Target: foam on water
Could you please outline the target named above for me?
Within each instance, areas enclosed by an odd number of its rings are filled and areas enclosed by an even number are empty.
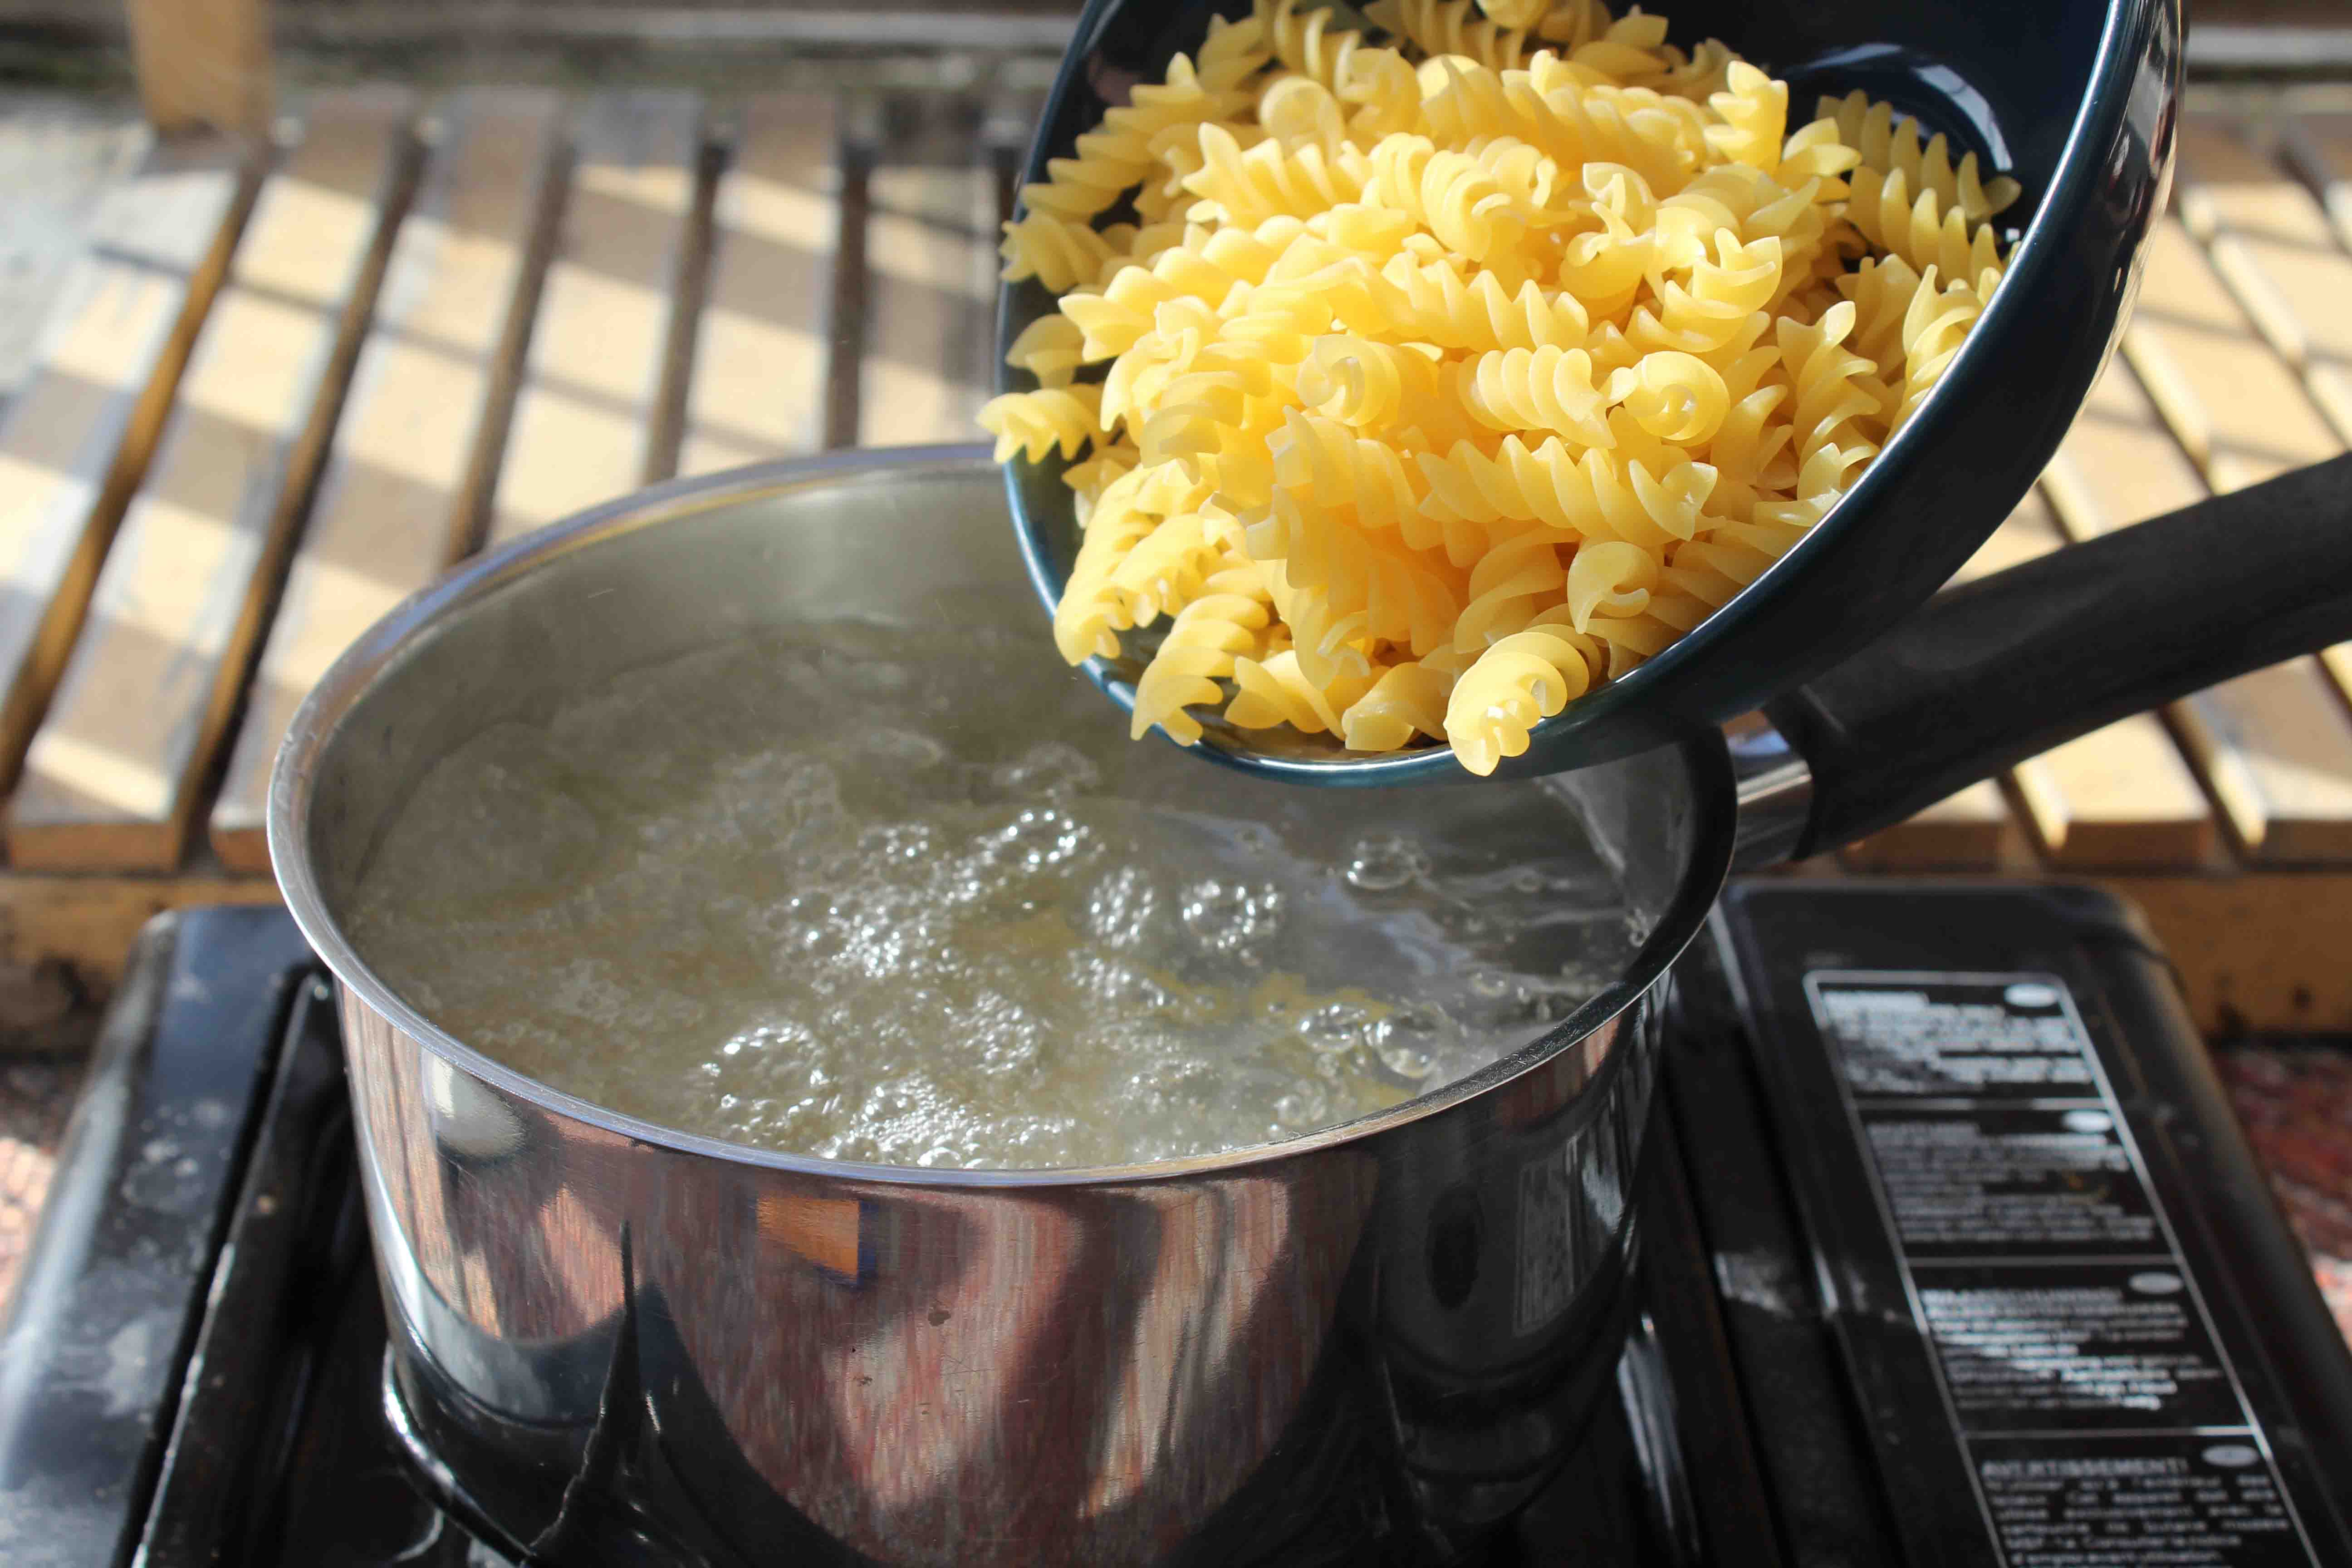
[[[817,1155],[919,1165],[1076,1166],[1180,1156],[1276,1140],[1391,1105],[1527,1044],[1607,983],[1634,945],[1621,903],[1567,805],[1544,786],[1515,784],[1342,797],[1266,785],[1124,737],[1124,721],[1019,636],[973,617],[945,640],[935,628],[840,622],[730,644],[622,676],[543,716],[494,725],[435,766],[387,831],[346,916],[368,963],[440,1026],[520,1070],[604,1107],[692,1131]]]

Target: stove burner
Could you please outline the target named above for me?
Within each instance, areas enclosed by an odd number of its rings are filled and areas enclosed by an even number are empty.
[[[1562,1474],[1478,1563],[1523,1568],[1577,1563],[2119,1565],[2154,1559],[2231,1568],[2352,1561],[2352,1364],[2268,1199],[2153,952],[2123,910],[2089,894],[2053,889],[1843,889],[1766,882],[1736,890],[1679,974],[1658,1117],[1643,1172],[1637,1304],[1610,1401]],[[281,913],[189,910],[151,927],[103,1039],[0,1355],[0,1557],[45,1568],[369,1565],[733,1563],[696,1519],[636,1384],[637,1332],[620,1333],[589,1456],[541,1540],[505,1540],[488,1521],[502,1511],[466,1495],[391,1355],[370,1259],[331,994]]]

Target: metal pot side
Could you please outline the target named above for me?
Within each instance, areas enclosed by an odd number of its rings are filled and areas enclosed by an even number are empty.
[[[1627,849],[1622,885],[1652,934],[1621,983],[1544,1039],[1466,1082],[1365,1121],[1267,1149],[1106,1172],[937,1172],[850,1165],[737,1147],[634,1121],[547,1089],[445,1036],[366,969],[334,919],[389,814],[427,766],[464,736],[617,670],[773,622],[825,613],[921,616],[926,585],[1001,578],[1011,612],[1033,619],[994,471],[969,449],[817,459],[663,487],[574,520],[469,567],[394,612],[330,672],[296,721],[272,784],[271,850],[289,906],[338,980],[371,1228],[391,1331],[393,1415],[450,1500],[541,1560],[686,1562],[827,1561],[976,1565],[1446,1559],[1505,1521],[1555,1473],[1612,1378],[1639,1228],[1628,1203],[1655,1079],[1658,983],[1702,919],[1731,854],[1729,763],[1712,736],[1580,776],[1574,787],[1598,841]]]

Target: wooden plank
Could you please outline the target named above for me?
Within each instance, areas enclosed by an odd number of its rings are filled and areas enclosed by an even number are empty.
[[[142,107],[150,122],[159,131],[172,134],[205,129],[260,135],[267,127],[272,105],[271,48],[268,0],[128,0],[128,17],[134,69]]]
[[[1981,779],[1904,821],[1843,849],[1841,858],[1852,868],[1876,870],[1985,870],[2000,867],[2020,854],[2021,836],[1998,783]]]
[[[2334,438],[2286,365],[2260,342],[2183,228],[2168,218],[2159,226],[2138,311],[2125,341],[2129,364],[2111,364],[2053,466],[2049,489],[2062,521],[2074,536],[2085,537],[2191,502],[2208,488],[2242,485],[2334,449]],[[2301,658],[2252,673],[2172,705],[2166,717],[2194,763],[2240,854],[2257,860],[2352,858],[2352,727],[2315,659]],[[2161,400],[2134,374],[2142,369],[2168,389]],[[2168,426],[2180,449],[2165,451]]]
[[[2149,257],[2138,301],[2122,349],[2170,430],[2214,490],[2225,492],[2335,454],[2342,446],[2301,385],[2299,378],[2260,337],[2182,223],[2170,217],[2159,220],[2149,237]]]
[[[590,505],[624,494],[656,477],[667,458],[655,449],[674,311],[694,200],[701,121],[698,100],[681,92],[637,91],[604,94],[586,104],[576,125],[574,159],[555,246],[541,292],[522,383],[497,482],[488,542],[496,545]]]
[[[2221,848],[2218,826],[2202,792],[2159,718],[2139,713],[2104,727],[2020,763],[2007,775],[2010,790],[2043,858],[2061,868],[2191,867],[2210,863]],[[2065,540],[2045,500],[2036,491],[1959,574],[1964,579],[2007,568],[2063,546]]]
[[[2238,117],[2194,116],[2183,125],[2176,205],[2188,230],[2206,246],[2215,270],[2271,349],[2301,374],[2311,399],[2342,438],[2352,438],[2352,256],[2336,244],[2326,216],[2309,187],[2285,170],[2270,138]]]
[[[38,367],[0,426],[0,784],[13,784],[84,617],[101,562],[145,468],[197,331],[220,282],[254,188],[254,170],[234,143],[214,141],[152,147],[131,177],[101,198],[91,222],[92,246],[62,284]]]
[[[16,90],[0,94],[0,190],[7,193],[7,222],[0,225],[0,407],[26,383],[37,363],[43,329],[68,277],[91,250],[90,224],[100,195],[131,175],[153,140],[144,124],[124,108],[80,95]]]
[[[2288,165],[2315,190],[2339,244],[2352,249],[2352,114],[2300,114],[2277,126],[2281,153]]]
[[[976,103],[933,96],[888,105],[882,144],[867,182],[865,237],[865,352],[859,362],[858,444],[878,446],[970,439],[992,383],[998,198],[995,173]]]
[[[829,95],[778,92],[747,101],[731,155],[719,180],[714,205],[709,276],[692,361],[679,472],[690,474],[815,451],[824,444],[832,331],[833,268],[841,228],[836,199],[841,186],[837,106]]]
[[[266,182],[231,262],[228,279],[202,328],[152,461],[99,579],[86,624],[32,745],[7,817],[10,858],[24,866],[168,868],[177,863],[195,811],[196,793],[235,707],[247,662],[323,446],[374,268],[383,210],[394,190],[410,107],[404,92],[361,89],[321,98],[294,149]]]
[[[558,101],[543,93],[467,89],[447,101],[412,206],[403,221],[307,529],[256,675],[209,832],[218,855],[233,869],[264,869],[263,826],[269,767],[293,712],[316,679],[362,630],[444,569],[467,542],[487,496],[489,461],[501,436],[501,386],[511,386],[528,310],[528,267],[543,222],[560,139]]]
[[[2309,117],[2284,124],[2279,153],[2308,183],[2275,198],[2274,205],[2291,216],[2294,247],[2256,253],[2263,278],[2282,298],[2281,316],[2286,328],[2301,335],[2299,363],[2313,396],[2345,439],[2352,440],[2352,117]],[[2352,645],[2338,645],[2322,652],[2322,662],[2340,689],[2352,698]],[[2224,208],[2221,216],[2238,220],[2241,229],[2252,225],[2233,208]]]

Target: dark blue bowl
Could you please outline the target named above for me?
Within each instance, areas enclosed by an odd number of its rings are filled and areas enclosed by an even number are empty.
[[[2038,477],[2115,346],[2137,284],[2144,237],[2168,195],[2181,63],[2180,0],[1659,0],[1677,42],[1715,36],[1791,84],[1790,121],[1809,119],[1815,98],[1862,88],[1978,153],[1981,168],[2019,179],[2024,195],[1999,221],[2021,228],[2005,279],[1932,397],[1810,536],[1737,598],[1667,650],[1538,726],[1525,754],[1502,763],[1499,776],[1541,774],[1612,760],[1752,710],[1855,651],[1927,600],[2005,519]],[[1026,173],[1033,182],[1137,79],[1157,79],[1174,52],[1195,45],[1213,13],[1246,15],[1235,0],[1090,0],[1044,112]],[[1330,737],[1234,730],[1211,716],[1199,751],[1215,760],[1304,783],[1372,785],[1464,778],[1442,742],[1389,755],[1351,756]],[[1076,557],[1076,528],[1058,459],[1007,467],[1008,494],[1032,579],[1050,612]],[[1055,303],[1034,280],[1003,287],[999,302],[999,390],[1034,385],[1001,361],[1013,336]],[[1120,658],[1090,660],[1089,676],[1124,707],[1142,664],[1132,647]]]

